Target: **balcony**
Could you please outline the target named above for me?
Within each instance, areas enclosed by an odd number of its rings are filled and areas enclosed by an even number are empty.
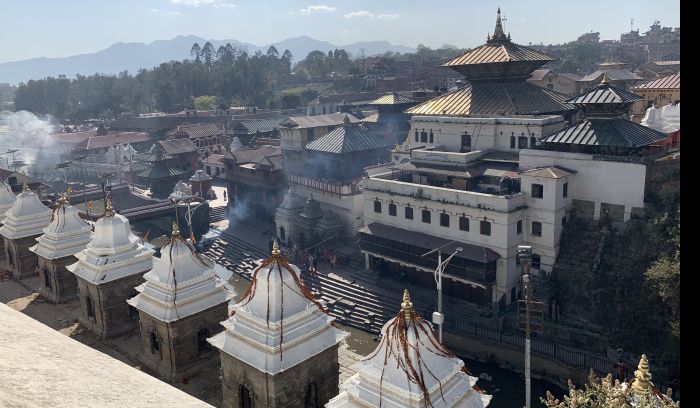
[[[289,175],[288,180],[290,185],[294,184],[295,185],[302,186],[310,190],[316,191],[321,193],[342,196],[347,196],[362,194],[362,189],[359,184],[361,178],[348,183],[341,183],[328,179],[319,179],[293,175]]]

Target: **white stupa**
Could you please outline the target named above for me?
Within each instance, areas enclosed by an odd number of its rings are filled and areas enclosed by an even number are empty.
[[[136,274],[142,274],[152,268],[153,264],[152,250],[146,248],[140,243],[140,239],[132,233],[128,219],[113,211],[111,200],[108,200],[104,216],[95,222],[95,231],[91,242],[87,244],[86,248],[75,255],[79,262],[66,266],[68,270],[88,282],[98,285]]]
[[[143,276],[146,282],[136,288],[139,294],[135,297],[127,301],[130,305],[163,322],[171,322],[227,302],[235,296],[225,285],[232,273],[222,268],[215,272],[215,263],[207,257],[196,253],[193,248],[180,237],[179,227],[174,223],[173,234],[170,242],[161,249],[161,258],[155,260],[153,268]],[[221,276],[222,272],[227,275]]]
[[[11,240],[34,236],[42,234],[44,229],[51,221],[52,211],[42,203],[37,195],[29,189],[26,181],[23,190],[17,197],[13,205],[5,213],[5,218],[3,221],[3,225],[0,229],[0,234],[4,237]]]
[[[480,408],[488,406],[492,397],[476,389],[477,378],[472,376],[465,370],[463,361],[454,355],[441,345],[435,336],[431,324],[419,316],[414,310],[407,289],[404,294],[401,312],[393,319],[386,323],[382,329],[382,339],[376,350],[356,364],[357,373],[341,385],[341,393],[326,404],[326,408],[362,408],[369,407],[404,408],[409,407],[422,408],[426,407],[443,408]]]
[[[16,196],[9,185],[1,181],[0,182],[0,224],[4,223],[5,216],[5,212],[11,208],[17,200]]]
[[[230,150],[231,152],[243,149],[245,147],[244,146],[240,140],[239,137],[234,137],[230,145]]]
[[[671,104],[658,108],[654,105],[647,109],[644,117],[641,121],[641,125],[666,133],[671,133],[680,129],[680,103],[675,105]]]
[[[192,188],[181,180],[175,184],[173,191],[168,198],[175,200],[180,200],[192,197]]]
[[[53,218],[47,227],[43,229],[44,234],[37,238],[37,244],[29,248],[29,250],[46,259],[57,259],[76,254],[85,248],[90,241],[92,236],[92,230],[91,226],[79,217],[78,209],[68,204],[66,198],[62,197],[57,208],[53,212]]]
[[[280,253],[278,244],[275,240],[272,254],[254,273],[249,290],[235,306],[232,315],[222,323],[226,330],[209,339],[210,343],[221,351],[265,374],[274,375],[293,367],[340,343],[349,334],[336,328],[331,324],[336,319],[324,312],[321,305],[300,281],[299,276],[300,272],[299,268],[288,263]]]

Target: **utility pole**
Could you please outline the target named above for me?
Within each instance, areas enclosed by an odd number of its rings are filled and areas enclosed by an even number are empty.
[[[438,250],[438,263],[434,274],[434,278],[437,286],[438,294],[438,311],[433,313],[432,318],[432,322],[438,326],[439,340],[442,344],[442,338],[444,318],[442,311],[442,278],[444,267],[448,264],[452,257],[463,250],[462,246],[457,248],[443,263],[441,249],[447,246],[456,243],[456,241],[451,241],[420,256],[424,257]]]
[[[525,337],[525,365],[524,369],[525,381],[525,408],[531,408],[531,362],[530,358],[531,354],[531,335],[533,331],[540,330],[542,326],[544,303],[533,300],[533,292],[530,271],[532,255],[532,246],[518,245],[518,256],[522,269],[522,279],[524,287],[524,300],[518,300],[518,314],[517,319],[520,326],[524,323]],[[521,309],[524,309],[524,322],[521,316]],[[531,316],[532,311],[538,312],[535,316]]]

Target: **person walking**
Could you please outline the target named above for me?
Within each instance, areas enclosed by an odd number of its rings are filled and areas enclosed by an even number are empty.
[[[225,203],[227,200],[227,193],[225,189],[223,192],[223,196]]]
[[[337,256],[333,253],[331,256],[331,265],[332,269],[335,269],[336,264],[337,260]]]

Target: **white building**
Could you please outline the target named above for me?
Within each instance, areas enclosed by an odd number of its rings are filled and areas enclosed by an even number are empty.
[[[276,240],[271,254],[254,273],[249,290],[235,306],[232,315],[222,323],[225,331],[209,339],[210,343],[221,351],[224,407],[245,407],[248,402],[255,401],[255,406],[276,407],[301,406],[320,406],[338,393],[339,364],[338,359],[338,345],[348,334],[332,326],[334,318],[327,314],[321,305],[301,282],[299,268],[290,264],[280,253]]]
[[[43,230],[44,234],[36,238],[37,244],[28,249],[38,257],[38,270],[41,282],[40,293],[46,298],[57,303],[77,296],[77,282],[75,276],[66,269],[67,265],[75,263],[76,259],[74,255],[83,250],[92,238],[92,227],[79,216],[78,209],[68,204],[66,197],[61,197],[58,207],[54,209],[51,223]]]
[[[372,407],[401,408],[422,408],[426,406],[452,408],[483,408],[488,406],[492,397],[476,389],[477,378],[468,374],[462,361],[443,346],[434,335],[432,325],[415,312],[407,290],[405,290],[401,310],[397,316],[386,323],[382,329],[382,337],[377,349],[357,363],[358,372],[341,385],[341,393],[326,404],[326,408],[359,408]]]

